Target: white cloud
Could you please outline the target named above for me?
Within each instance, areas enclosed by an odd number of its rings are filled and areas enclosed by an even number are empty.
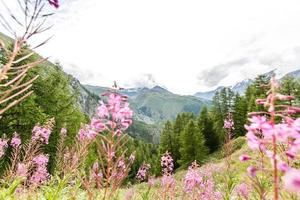
[[[296,0],[279,1],[275,0],[250,0],[246,1],[234,0],[221,1],[193,0],[188,1],[180,0],[154,0],[150,1],[132,0],[120,0],[110,1],[88,0],[84,1],[74,0],[70,1],[64,0],[58,14],[50,21],[56,25],[48,34],[55,33],[55,37],[44,47],[39,51],[46,56],[51,55],[53,60],[59,59],[67,70],[75,75],[85,83],[108,86],[116,79],[121,85],[148,84],[145,74],[151,74],[155,79],[155,83],[166,86],[172,92],[184,94],[190,94],[219,85],[229,85],[237,81],[277,68],[279,73],[284,73],[296,69],[300,69],[300,59],[298,55],[300,44],[300,1]],[[77,66],[72,72],[71,65]]]

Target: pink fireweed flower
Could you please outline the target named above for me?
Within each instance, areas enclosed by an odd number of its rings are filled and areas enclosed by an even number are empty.
[[[106,127],[104,123],[103,124],[102,120],[93,118],[91,122],[91,128],[95,130],[96,132],[100,132],[104,131]]]
[[[21,142],[20,136],[16,133],[14,133],[14,135],[12,139],[11,140],[10,145],[14,148],[16,149],[20,146]]]
[[[234,123],[232,119],[225,119],[224,122],[224,126],[222,126],[226,129],[233,129],[234,127],[233,128],[234,124]]]
[[[241,184],[236,186],[235,189],[235,193],[236,191],[237,195],[245,199],[246,199],[250,198],[248,197],[250,192],[250,190],[249,186],[245,183],[241,183]]]
[[[43,165],[47,165],[47,164],[49,160],[49,157],[50,156],[41,154],[33,158],[33,162],[39,166]]]
[[[300,170],[298,169],[293,169],[291,170],[290,170],[283,176],[283,180],[285,189],[289,191],[290,192],[296,193],[300,191]]]
[[[5,151],[8,146],[8,140],[6,139],[0,138],[0,159],[5,153]]]
[[[127,128],[132,124],[132,120],[130,119],[123,119],[125,118],[121,119],[121,126],[123,130],[129,129]]]
[[[110,130],[114,130],[114,136],[121,136],[122,132],[123,131],[127,129],[132,123],[132,119],[133,113],[131,109],[129,108],[129,104],[127,101],[127,97],[119,95],[120,94],[114,93],[106,93],[102,95],[104,96],[108,96],[107,104],[101,101],[100,105],[97,109],[97,114],[99,118],[100,119],[93,119],[91,123],[91,127],[92,127],[98,132],[102,132],[106,127],[112,129]]]
[[[100,170],[98,162],[95,162],[92,167],[91,174],[93,179],[94,178],[95,180],[99,180],[103,178],[103,175]]]
[[[248,155],[244,154],[240,156],[239,159],[239,160],[243,162],[243,161],[247,161],[251,159],[252,158]]]
[[[32,161],[34,162],[36,166],[35,170],[30,178],[30,182],[34,185],[38,185],[42,183],[43,183],[50,178],[50,175],[47,170],[47,166],[49,159],[48,155],[45,155],[41,154],[35,157],[34,157]]]
[[[175,187],[175,180],[172,175],[163,175],[163,176],[161,180],[161,185],[163,188],[164,192],[168,191],[172,191],[170,192],[174,191]]]
[[[199,173],[198,170],[197,164],[195,163],[196,164],[192,164],[192,166],[190,166],[186,175],[185,174],[184,183],[184,188],[185,192],[189,193],[193,191],[195,188],[200,187],[200,186],[202,182],[202,178]]]
[[[124,118],[132,118],[133,114],[133,111],[128,107],[129,105],[128,103],[124,103],[124,107],[122,108],[116,113],[115,118],[118,120],[122,120]]]
[[[166,152],[166,154],[165,152],[161,158],[160,163],[163,173],[164,174],[170,174],[172,173],[174,168],[173,159],[170,153],[168,152]]]
[[[28,170],[25,164],[23,163],[18,163],[17,168],[16,175],[19,177],[26,178],[27,176]]]
[[[276,96],[275,97],[280,100],[283,101],[289,101],[295,99],[293,96],[288,95],[276,94]]]
[[[48,0],[48,1],[50,5],[56,7],[54,8],[59,8],[59,1],[57,0]]]
[[[101,118],[103,119],[109,117],[109,112],[107,107],[101,100],[99,107],[97,109],[97,115]]]
[[[282,161],[281,160],[278,164],[278,169],[283,172],[285,173],[290,170],[290,168],[288,164]]]
[[[115,93],[111,93],[110,95],[109,93],[108,104],[109,105],[111,109],[119,110],[120,106],[120,105],[122,101],[121,95]]]
[[[148,177],[148,173],[151,167],[150,164],[144,164],[146,163],[142,164],[138,170],[137,175],[136,173],[136,177],[139,181],[143,181],[147,179]]]
[[[48,144],[49,137],[51,133],[51,130],[44,127],[39,127],[41,126],[37,125],[33,128],[32,133],[33,133],[32,137],[32,140],[37,140],[42,142],[46,144]]]
[[[256,175],[256,171],[257,173],[258,169],[252,166],[249,166],[247,169],[248,174],[253,177],[257,176]]]
[[[264,99],[258,99],[254,102],[259,105],[264,105],[266,102],[266,100]]]
[[[50,175],[47,170],[46,166],[38,166],[30,178],[30,182],[34,185],[38,185],[43,183],[50,178]]]
[[[90,127],[83,127],[85,128],[81,128],[79,131],[77,136],[80,141],[91,140],[92,140],[97,136],[97,132],[96,132],[92,130],[88,128]]]
[[[109,151],[108,154],[108,159],[112,160],[115,156],[115,152],[113,151]]]

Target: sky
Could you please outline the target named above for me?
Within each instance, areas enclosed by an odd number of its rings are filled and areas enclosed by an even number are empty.
[[[232,85],[247,78],[253,78],[258,75],[276,69],[278,76],[300,68],[300,0],[284,0],[225,0],[147,0],[61,0],[61,6],[48,21],[55,26],[44,35],[30,42],[34,43],[49,35],[55,35],[46,45],[37,50],[43,56],[50,56],[50,61],[59,61],[66,72],[73,75],[85,84],[104,86],[111,86],[115,79],[121,87],[152,87],[158,84],[177,94],[193,94],[197,92],[210,90],[222,85],[227,86]]]

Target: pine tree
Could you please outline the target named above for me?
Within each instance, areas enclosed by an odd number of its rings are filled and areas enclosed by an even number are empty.
[[[223,88],[220,92],[216,92],[215,96],[213,97],[212,106],[212,111],[211,111],[214,124],[214,129],[220,141],[224,141],[225,132],[224,131],[223,127],[224,121],[228,113],[228,112],[232,112],[234,107],[234,92],[229,88]]]
[[[246,132],[244,126],[247,122],[247,112],[248,114],[247,106],[247,102],[244,96],[241,97],[238,93],[235,95],[234,104],[234,109],[233,113],[234,127],[233,136],[235,137],[244,136]]]
[[[209,153],[211,153],[218,149],[219,143],[219,139],[214,130],[213,126],[213,122],[210,116],[206,107],[203,107],[199,117],[198,120],[198,127],[202,135],[204,136],[205,140],[205,144],[208,149],[209,149]]]
[[[199,163],[203,162],[203,160],[207,155],[208,150],[206,146],[205,145],[205,139],[201,132],[198,128],[194,120],[190,120],[189,122],[184,129],[182,134],[181,135],[181,146],[180,151],[181,155],[180,164],[184,166],[186,166],[192,162],[196,160]]]
[[[174,135],[172,123],[169,121],[168,120],[165,124],[161,134],[160,145],[160,152],[163,153],[167,151],[171,153],[173,155],[175,147],[174,144]]]
[[[298,78],[298,82],[296,78],[289,76],[285,76],[282,80],[281,82],[280,93],[287,95],[290,95],[295,97],[295,100],[290,100],[288,103],[290,106],[299,105],[299,99],[296,98],[299,93],[300,87],[299,83],[299,79]]]

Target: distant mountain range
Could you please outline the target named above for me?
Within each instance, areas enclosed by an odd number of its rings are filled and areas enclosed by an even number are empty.
[[[228,86],[228,88],[232,89],[235,93],[238,93],[242,95],[244,94],[247,88],[254,80],[250,79],[246,79],[240,82],[239,82],[232,86]],[[194,94],[194,96],[208,100],[212,100],[212,99],[216,92],[220,91],[222,89],[226,87],[224,86],[220,86],[214,90],[212,90],[204,92],[198,92]],[[290,76],[296,78],[300,78],[300,68],[299,70],[293,71],[289,73],[288,73],[282,77]],[[269,72],[262,75],[264,75],[271,76],[274,72],[276,70],[273,70]]]
[[[209,100],[203,99],[193,96],[178,95],[171,92],[159,86],[156,86],[152,88],[145,88],[147,87],[139,88],[131,88],[122,90],[119,92],[129,97],[129,101],[132,108],[135,114],[135,118],[148,124],[155,124],[165,122],[166,120],[170,120],[175,119],[178,113],[185,112],[191,112],[195,114],[199,114],[203,106],[210,106],[211,102]],[[109,88],[88,85],[84,85],[86,89],[95,94],[101,94]]]

